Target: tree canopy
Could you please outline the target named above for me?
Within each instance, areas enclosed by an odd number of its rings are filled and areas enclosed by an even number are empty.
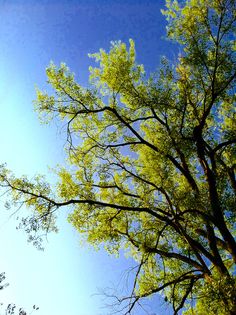
[[[165,301],[172,304],[174,314],[178,314],[184,306],[184,314],[236,314],[236,302],[235,266],[236,260],[235,224],[236,194],[236,113],[235,109],[236,49],[235,35],[236,27],[236,4],[234,0],[201,0],[175,1],[167,0],[164,12],[168,21],[168,37],[178,43],[179,55],[173,63],[163,57],[158,71],[147,77],[144,67],[136,62],[134,41],[130,40],[129,47],[123,42],[112,42],[109,53],[103,50],[89,56],[95,59],[97,67],[90,67],[90,87],[83,87],[75,81],[74,75],[64,63],[58,66],[51,63],[46,71],[49,83],[54,90],[51,94],[38,90],[35,106],[43,122],[58,119],[67,123],[67,165],[57,169],[58,179],[57,187],[50,186],[43,177],[38,176],[32,181],[25,177],[17,178],[2,165],[0,185],[9,189],[13,203],[22,202],[32,209],[32,216],[23,220],[23,225],[33,241],[37,243],[37,232],[41,229],[47,232],[56,229],[55,215],[62,206],[71,209],[68,219],[87,241],[96,247],[103,246],[114,255],[124,248],[137,263],[133,285],[130,295],[119,298],[123,314],[130,314],[142,298],[161,293]]]

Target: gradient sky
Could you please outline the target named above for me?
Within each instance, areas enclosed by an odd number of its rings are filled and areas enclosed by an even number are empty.
[[[159,10],[164,7],[164,0],[66,0],[0,0],[0,106],[1,110],[0,121],[0,163],[7,162],[8,167],[18,175],[25,174],[29,176],[39,173],[49,175],[49,167],[54,167],[59,163],[63,163],[65,137],[62,126],[53,124],[49,126],[41,125],[33,108],[32,102],[35,97],[35,85],[46,88],[45,68],[52,59],[56,63],[65,62],[75,74],[81,84],[86,85],[88,81],[88,68],[92,61],[87,54],[97,52],[100,48],[109,49],[111,40],[121,40],[128,43],[129,38],[135,39],[138,63],[143,63],[148,73],[154,71],[159,64],[162,54],[174,60],[178,54],[177,48],[165,39],[165,20]],[[4,207],[4,196],[0,201],[0,237],[1,241],[0,262],[0,272],[5,271],[10,286],[1,291],[0,302],[7,303],[13,302],[28,309],[35,303],[41,309],[35,315],[106,315],[109,308],[102,308],[106,303],[103,296],[94,295],[99,292],[99,288],[114,287],[119,283],[121,290],[127,276],[127,271],[133,262],[122,255],[118,259],[111,257],[102,250],[96,252],[87,245],[81,246],[79,236],[66,221],[66,211],[60,214],[58,225],[61,231],[55,235],[49,235],[44,252],[40,252],[27,243],[27,237],[23,231],[16,230],[17,223],[14,216],[10,218],[11,211],[6,211]],[[149,303],[153,308],[151,314],[170,314],[166,306],[159,307],[163,304],[162,300],[157,299]],[[135,315],[143,315],[144,311],[140,311]]]

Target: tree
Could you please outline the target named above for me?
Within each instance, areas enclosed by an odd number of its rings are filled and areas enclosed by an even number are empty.
[[[236,243],[234,237],[236,185],[236,131],[235,94],[234,86],[236,77],[235,57],[236,47],[235,38],[236,4],[234,0],[191,0],[178,2],[167,0],[165,14],[168,21],[168,37],[176,41],[182,50],[176,63],[172,64],[163,57],[159,71],[147,78],[143,66],[136,63],[134,42],[130,40],[129,51],[124,43],[114,41],[108,53],[103,50],[90,56],[98,63],[98,67],[90,68],[90,88],[84,88],[76,82],[73,73],[62,63],[58,68],[52,63],[46,70],[49,83],[56,93],[50,95],[37,89],[36,108],[44,122],[54,118],[67,122],[67,152],[69,165],[56,170],[59,178],[56,189],[39,176],[30,181],[26,177],[15,178],[3,165],[1,175],[1,186],[9,188],[14,203],[22,202],[33,209],[33,216],[23,222],[28,232],[36,232],[40,229],[48,231],[55,229],[55,213],[62,207],[70,208],[69,222],[95,247],[102,245],[111,253],[117,253],[121,249],[127,250],[138,263],[131,295],[119,299],[124,313],[130,314],[140,299],[161,292],[172,305],[175,315],[185,306],[185,314],[205,314],[206,306],[208,314],[236,314],[236,286],[235,281]]]
[[[4,315],[27,315],[27,314],[23,308],[17,308],[15,304],[11,303],[10,304],[9,303],[5,309],[4,309]],[[0,272],[0,290],[2,290],[9,285],[8,283],[4,283],[5,279],[6,279],[5,274],[3,271],[1,274]],[[35,305],[33,305],[33,308],[31,312],[29,313],[32,314],[34,310],[35,311],[39,309],[40,308]],[[3,303],[0,303],[0,306],[3,306]],[[3,313],[0,313],[1,314],[3,314]]]

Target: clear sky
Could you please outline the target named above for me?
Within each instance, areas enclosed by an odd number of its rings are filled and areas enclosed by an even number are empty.
[[[176,47],[165,39],[165,20],[159,10],[164,7],[164,0],[26,0],[0,0],[0,106],[1,110],[0,121],[0,163],[7,162],[8,166],[18,175],[25,174],[31,176],[37,173],[49,174],[48,166],[54,167],[59,163],[63,163],[63,148],[65,141],[62,127],[54,125],[46,126],[39,123],[37,116],[33,109],[32,101],[35,97],[35,86],[46,87],[45,69],[51,59],[56,63],[65,62],[76,75],[80,83],[86,85],[88,81],[88,68],[92,61],[87,54],[96,52],[101,48],[108,49],[112,40],[121,40],[128,43],[129,38],[135,39],[138,62],[143,64],[148,72],[153,72],[160,62],[160,56],[165,55],[174,60],[177,55]],[[4,197],[0,201],[0,238],[1,242],[0,261],[0,272],[5,271],[10,286],[1,292],[0,302],[7,303],[13,302],[28,309],[35,303],[41,308],[35,315],[92,315],[106,315],[109,309],[103,307],[106,302],[103,296],[93,295],[99,292],[99,288],[114,287],[126,276],[125,271],[132,265],[132,261],[122,256],[118,259],[112,258],[102,250],[96,252],[86,245],[80,246],[79,235],[66,222],[66,212],[61,214],[58,223],[60,230],[58,234],[49,236],[44,252],[40,252],[27,243],[27,237],[23,232],[15,229],[17,224],[15,217],[9,218],[11,212],[4,209]],[[166,307],[158,307],[164,302],[157,300],[152,303],[152,314],[170,314]],[[135,315],[145,314],[141,311]]]

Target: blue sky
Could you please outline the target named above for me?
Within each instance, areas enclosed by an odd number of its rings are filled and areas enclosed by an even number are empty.
[[[128,43],[129,38],[135,39],[138,63],[143,63],[147,72],[153,72],[160,62],[160,56],[165,55],[174,60],[177,55],[176,47],[165,39],[165,20],[159,10],[164,7],[164,1],[160,0],[116,0],[60,0],[56,1],[50,0],[0,0],[0,106],[1,110],[0,123],[1,163],[7,162],[8,166],[18,175],[25,174],[32,177],[35,173],[49,174],[48,166],[53,167],[63,162],[65,138],[62,127],[54,124],[49,126],[41,125],[33,108],[32,102],[35,97],[35,85],[46,88],[45,68],[52,59],[57,64],[63,61],[68,65],[82,85],[86,85],[88,81],[88,68],[92,61],[87,54],[96,52],[101,48],[108,49],[112,40],[121,40]],[[4,197],[0,201],[1,208],[0,225],[1,250],[0,255],[0,271],[5,271],[10,286],[1,292],[0,301],[6,303],[12,302],[29,309],[34,303],[40,307],[36,315],[91,315],[106,314],[109,310],[102,308],[106,302],[102,296],[94,295],[102,288],[116,286],[127,269],[132,265],[132,261],[122,256],[117,260],[101,250],[96,252],[87,245],[81,246],[79,236],[66,221],[66,211],[60,215],[58,223],[60,230],[58,234],[49,236],[44,252],[39,252],[26,242],[27,236],[21,231],[16,231],[16,221],[4,208]],[[152,313],[160,314],[170,314],[165,306],[161,310],[157,304],[163,303],[156,301],[151,303],[153,307]],[[137,315],[145,314],[140,311]]]

